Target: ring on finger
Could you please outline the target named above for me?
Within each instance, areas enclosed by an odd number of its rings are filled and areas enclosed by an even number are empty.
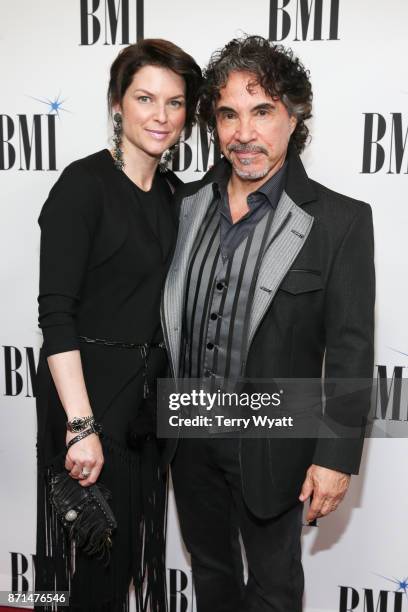
[[[87,468],[82,468],[81,473],[81,478],[88,478],[92,471]]]

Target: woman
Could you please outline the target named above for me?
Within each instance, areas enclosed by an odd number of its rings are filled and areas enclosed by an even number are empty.
[[[36,578],[36,590],[70,590],[70,610],[104,612],[128,609],[127,595],[131,578],[135,586],[138,611],[143,609],[147,598],[153,611],[166,609],[163,525],[166,487],[159,470],[156,441],[148,436],[140,450],[140,440],[154,416],[154,380],[165,372],[166,361],[159,315],[160,294],[176,238],[176,218],[171,195],[178,180],[172,172],[161,172],[159,166],[163,153],[173,149],[184,128],[187,136],[191,133],[202,71],[191,57],[169,41],[148,39],[123,49],[111,67],[108,99],[114,122],[114,149],[101,151],[68,165],[51,191],[40,215],[41,241],[39,321],[44,337],[39,366],[38,423],[38,496]],[[50,499],[50,481],[65,469],[79,484],[74,490],[97,483],[111,491],[109,503],[117,524],[112,536],[109,564],[77,547],[73,550]],[[76,520],[72,514],[66,520]]]

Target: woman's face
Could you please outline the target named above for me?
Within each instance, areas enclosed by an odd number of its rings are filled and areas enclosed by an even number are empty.
[[[179,138],[185,124],[186,112],[185,83],[183,78],[169,69],[157,66],[147,65],[137,71],[122,100],[121,104],[114,107],[114,111],[121,111],[123,124],[122,143],[125,149],[130,145],[140,149],[148,155],[159,159],[163,152],[175,143]]]

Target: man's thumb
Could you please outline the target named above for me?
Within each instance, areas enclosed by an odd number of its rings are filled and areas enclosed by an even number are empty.
[[[303,484],[301,492],[299,496],[299,500],[302,502],[306,501],[311,495],[313,492],[313,483],[311,478],[308,474]]]

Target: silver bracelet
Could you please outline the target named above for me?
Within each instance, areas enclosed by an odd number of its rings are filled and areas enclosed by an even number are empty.
[[[70,440],[66,446],[67,450],[68,449],[74,444],[80,441],[86,437],[94,433],[99,436],[102,431],[102,426],[94,421],[94,422],[91,423],[90,427],[81,433],[76,436],[71,440]]]
[[[71,421],[67,421],[66,426],[68,431],[75,433],[79,433],[85,430],[87,427],[95,422],[95,419],[93,415],[90,415],[85,417],[74,417]]]

